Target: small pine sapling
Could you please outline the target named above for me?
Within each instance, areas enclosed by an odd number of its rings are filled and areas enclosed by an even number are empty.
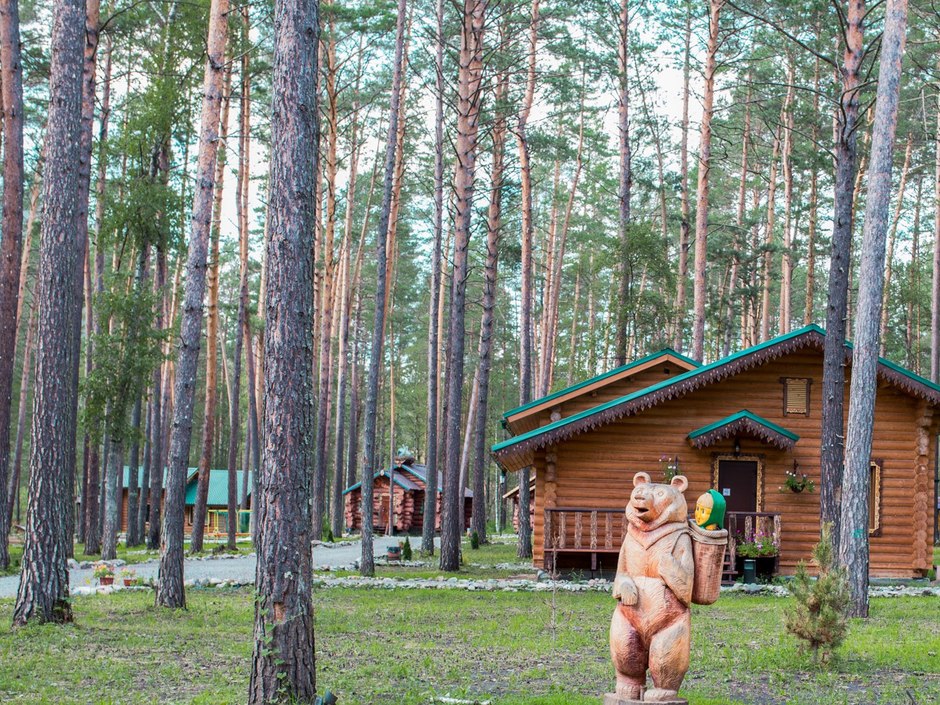
[[[411,561],[413,556],[412,547],[410,543],[410,538],[406,536],[404,541],[401,546],[402,549],[401,554],[403,561]]]
[[[787,586],[795,601],[785,613],[785,626],[787,631],[803,641],[811,649],[817,663],[828,663],[834,650],[843,642],[847,631],[847,610],[850,599],[849,587],[844,569],[836,565],[831,540],[831,524],[824,524],[820,539],[812,551],[812,564],[818,568],[818,577],[814,578],[808,574],[805,562],[800,561],[794,577]]]
[[[472,550],[477,550],[480,546],[480,541],[478,533],[475,531],[473,531],[470,536],[470,546]]]

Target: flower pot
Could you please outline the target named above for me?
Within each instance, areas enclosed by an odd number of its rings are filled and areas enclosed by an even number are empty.
[[[398,546],[390,546],[387,550],[387,561],[401,561],[401,548]]]
[[[129,587],[134,585],[135,580],[132,578],[128,579],[123,579],[123,584],[125,587]]]
[[[789,488],[792,493],[798,494],[803,492],[804,488],[800,487],[791,487]]]
[[[108,585],[112,585],[114,582],[114,576],[106,576],[99,578],[99,584],[103,586]]]

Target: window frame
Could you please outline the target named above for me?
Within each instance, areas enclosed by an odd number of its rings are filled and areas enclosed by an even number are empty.
[[[784,417],[793,416],[806,417],[810,417],[811,401],[811,391],[813,379],[809,377],[803,377],[787,376],[778,378],[783,387],[782,404],[782,412]],[[805,411],[789,411],[789,384],[792,382],[801,382],[805,383]]]
[[[871,457],[869,464],[869,474],[868,521],[869,537],[880,537],[882,533],[882,508],[884,464],[883,459]]]

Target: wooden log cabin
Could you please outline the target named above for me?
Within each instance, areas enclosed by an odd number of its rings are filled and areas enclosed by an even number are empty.
[[[791,574],[801,559],[807,559],[819,535],[819,471],[824,330],[812,324],[704,366],[667,349],[505,413],[503,424],[512,437],[493,446],[493,455],[502,469],[512,472],[531,465],[535,473],[534,562],[538,567],[614,569],[624,530],[624,508],[630,494],[634,472],[646,470],[659,483],[670,473],[684,474],[689,480],[687,495],[691,509],[698,495],[712,487],[726,496],[731,544],[766,532],[778,548],[778,572]],[[939,386],[883,358],[878,364],[878,383],[870,469],[869,526],[871,575],[877,577],[922,577],[931,567],[936,482]],[[786,486],[788,472],[807,475],[816,489],[794,492]],[[851,375],[851,346],[846,347],[846,377]]]
[[[207,519],[206,530],[209,534],[227,532],[228,487],[228,469],[211,469],[209,477],[209,486],[207,498]],[[192,528],[198,480],[198,470],[190,467],[187,471],[184,519],[184,531],[188,533]],[[120,531],[127,531],[129,466],[124,466],[121,478]],[[243,470],[236,471],[239,507],[243,497]],[[245,512],[240,512],[238,524],[239,533],[247,533],[248,517]],[[249,472],[248,483],[248,507],[250,512],[253,484],[253,472]],[[143,480],[143,469],[138,468],[138,487]],[[161,494],[161,517],[163,514],[163,505],[165,498],[165,490]],[[164,472],[164,489],[166,485],[166,472]]]
[[[427,466],[417,464],[414,457],[396,458],[393,468],[377,471],[373,476],[373,529],[380,533],[387,530],[389,519],[389,488],[391,484],[393,494],[395,531],[406,533],[419,533],[423,530],[427,475]],[[362,521],[361,504],[361,482],[348,487],[344,492],[345,522],[348,532],[361,531]],[[464,493],[464,530],[470,526],[473,493],[468,488]],[[437,485],[436,524],[435,531],[440,531],[442,491],[442,475],[439,471]]]

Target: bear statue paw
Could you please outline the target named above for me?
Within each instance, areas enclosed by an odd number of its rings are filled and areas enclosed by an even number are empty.
[[[616,689],[616,694],[619,698],[627,700],[641,700],[643,693],[643,688],[638,685],[628,684],[630,685],[618,685]]]
[[[653,688],[646,691],[644,698],[644,702],[663,702],[674,701],[677,696],[677,691],[658,688]]]

